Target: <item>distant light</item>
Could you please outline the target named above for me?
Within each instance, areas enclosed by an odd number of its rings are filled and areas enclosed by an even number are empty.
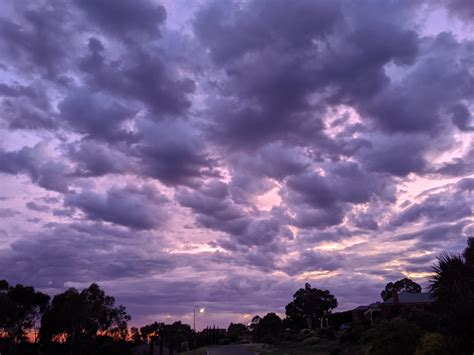
[[[205,308],[200,308],[199,311],[199,313],[204,313],[205,312]]]

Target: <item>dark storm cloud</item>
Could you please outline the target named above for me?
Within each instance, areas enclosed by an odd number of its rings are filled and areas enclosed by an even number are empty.
[[[217,163],[206,150],[206,146],[202,138],[199,133],[183,121],[163,121],[155,123],[148,120],[143,120],[138,123],[139,134],[141,139],[136,146],[133,151],[140,161],[142,172],[145,175],[153,177],[168,185],[194,185],[199,183],[203,178],[213,176],[219,176],[218,172],[214,170],[214,165]]]
[[[397,176],[404,176],[412,172],[423,172],[426,166],[426,162],[424,158],[424,153],[427,148],[428,142],[424,137],[419,137],[399,135],[393,135],[389,137],[381,137],[371,142],[370,148],[366,149],[361,149],[360,153],[360,159],[366,166],[371,171],[388,173]]]
[[[216,1],[201,9],[196,18],[194,26],[195,32],[205,45],[210,48],[214,60],[219,63],[223,63],[237,59],[249,52],[257,52],[265,49],[265,47],[277,44],[288,49],[296,49],[307,46],[316,38],[321,38],[330,32],[340,14],[337,2],[322,2],[300,1],[289,7],[285,1],[278,0],[276,1],[259,1],[242,4]],[[225,42],[229,38],[233,38],[232,42]]]
[[[335,225],[341,224],[353,205],[364,204],[378,200],[390,203],[394,202],[394,194],[393,183],[389,178],[366,172],[356,163],[347,163],[340,162],[323,173],[319,172],[311,172],[295,176],[288,179],[284,193],[284,198],[295,214],[292,223],[301,228],[314,228],[323,229]],[[376,228],[373,222],[366,225],[369,229]]]
[[[168,199],[153,187],[151,186],[135,187],[130,186],[123,188],[111,188],[104,194],[98,193],[91,191],[84,191],[80,193],[66,195],[64,203],[66,207],[74,207],[79,209],[84,212],[88,219],[105,221],[124,226],[136,229],[151,229],[165,223],[167,218],[166,206]]]
[[[344,17],[338,2],[299,2],[290,8],[283,2],[252,2],[235,9],[222,3],[211,4],[198,14],[195,24],[195,31],[203,44],[209,48],[217,66],[223,68],[225,75],[219,82],[222,99],[215,99],[213,113],[215,124],[210,126],[211,136],[225,144],[245,146],[281,138],[308,141],[321,134],[323,126],[321,119],[328,103],[365,103],[389,83],[389,79],[383,70],[385,65],[392,62],[398,65],[412,64],[418,52],[418,38],[414,31],[396,26],[403,12],[390,5],[365,4],[361,6],[364,10],[348,6],[353,12]],[[331,35],[334,43],[328,44],[327,39]],[[385,18],[383,22],[379,17],[381,12]],[[227,10],[232,15],[224,16]],[[365,16],[368,11],[374,16]]]
[[[421,203],[414,204],[406,208],[389,223],[393,227],[397,227],[416,222],[425,217],[428,221],[438,222],[447,222],[459,220],[472,215],[472,199],[470,200],[459,194],[452,196],[445,196],[448,194],[437,194],[427,198]]]
[[[24,147],[18,151],[8,151],[0,150],[0,172],[13,175],[24,174],[30,177],[31,181],[41,187],[48,190],[52,190],[60,192],[67,192],[70,181],[68,175],[71,171],[70,167],[63,161],[49,155],[47,146],[43,144],[38,144],[33,147]]]
[[[306,246],[312,246],[318,243],[329,241],[333,242],[359,235],[356,232],[351,230],[344,226],[335,226],[337,227],[328,228],[323,231],[317,230],[303,229],[298,235],[297,240],[301,243]]]
[[[290,146],[286,146],[279,144],[270,144],[265,146],[259,151],[257,155],[253,154],[245,155],[241,156],[235,164],[237,170],[241,170],[246,174],[250,174],[261,175],[276,179],[281,181],[286,177],[290,175],[296,175],[305,171],[310,166],[310,161],[305,157],[304,153]]]
[[[109,141],[126,138],[129,134],[122,126],[125,120],[132,117],[136,112],[132,109],[117,101],[100,93],[92,94],[83,89],[69,94],[59,105],[60,115],[73,129],[79,133],[85,134],[91,137],[101,138]]]
[[[441,130],[446,124],[443,120],[443,115],[450,111],[453,115],[453,122],[464,130],[467,118],[459,118],[459,101],[474,98],[474,77],[471,72],[473,64],[470,59],[474,53],[474,48],[470,41],[460,42],[450,33],[443,32],[433,38],[426,38],[422,41],[420,58],[404,79],[398,82],[393,82],[389,85],[370,101],[361,104],[361,109],[371,117],[384,129],[391,132],[431,132]]]
[[[133,166],[132,159],[127,154],[122,152],[116,147],[109,146],[108,144],[98,142],[91,140],[84,140],[79,143],[70,146],[68,150],[68,157],[77,164],[75,175],[88,177],[101,176],[112,173],[121,173],[129,171],[133,171]]]
[[[465,191],[472,192],[474,189],[474,178],[464,178],[460,180],[459,180],[457,184],[456,184],[459,191]]]
[[[359,165],[355,163],[340,163],[324,174],[314,172],[308,173],[293,177],[288,180],[288,188],[297,194],[289,197],[297,201],[305,203],[315,208],[322,208],[329,207],[339,202],[344,202],[356,204],[366,203],[373,197],[379,196],[384,199],[389,200],[393,200],[393,196],[386,190],[385,182],[378,180],[376,176],[363,171]]]
[[[143,252],[150,237],[139,235],[134,231],[133,236],[128,232],[117,228],[105,227],[98,224],[82,224],[54,224],[44,228],[31,237],[20,238],[15,241],[7,248],[0,251],[0,266],[4,272],[3,276],[14,282],[19,282],[29,285],[33,284],[38,287],[60,289],[64,288],[66,282],[78,282],[89,283],[95,280],[107,280],[130,277],[143,277],[159,270],[164,271],[174,268],[174,262],[168,257],[158,252],[153,257]],[[136,245],[142,245],[141,250]],[[15,268],[10,267],[15,264]]]
[[[452,116],[452,120],[453,124],[457,126],[461,131],[474,131],[474,124],[473,117],[468,109],[465,104],[457,103],[451,108],[450,112]]]
[[[338,269],[341,265],[341,260],[340,256],[334,253],[326,254],[309,250],[305,250],[299,254],[297,259],[292,261],[285,267],[282,269],[289,275],[295,275],[303,272],[310,271],[333,271]]]
[[[8,1],[0,17],[0,51],[5,54],[0,63],[0,135],[7,134],[0,148],[0,171],[7,187],[0,214],[5,222],[0,234],[7,241],[0,251],[0,268],[9,280],[56,290],[97,281],[141,318],[190,314],[190,303],[213,307],[216,313],[281,311],[306,276],[314,287],[330,289],[344,306],[374,302],[386,283],[400,278],[405,271],[422,272],[440,250],[461,251],[474,228],[472,223],[474,155],[472,147],[474,82],[474,43],[469,33],[435,32],[444,23],[433,23],[439,5],[467,22],[472,18],[464,0],[441,0],[427,7],[420,1],[222,1],[188,4],[174,3],[168,12],[154,0],[79,0],[71,1]],[[10,177],[24,174],[30,181]],[[427,25],[419,17],[427,13]]]
[[[440,0],[440,3],[446,6],[449,11],[454,15],[458,16],[469,24],[472,24],[472,20],[474,19],[474,7],[470,0]]]
[[[131,99],[145,104],[154,114],[156,119],[162,118],[163,115],[183,115],[191,105],[188,95],[194,91],[195,87],[194,81],[187,77],[178,74],[179,70],[170,63],[166,62],[158,50],[145,51],[139,47],[128,48],[117,60],[108,60],[103,44],[96,38],[89,38],[89,53],[81,60],[80,67],[86,78],[89,85],[98,90],[102,90],[126,99]]]
[[[16,17],[7,18],[8,11],[0,19],[0,47],[7,58],[21,67],[29,71],[38,72],[48,77],[54,78],[61,72],[62,62],[66,54],[66,49],[64,43],[70,42],[68,36],[69,33],[65,26],[68,15],[68,10],[62,1],[54,1],[56,2],[45,4],[36,4],[31,2],[25,6],[18,5],[13,7],[19,12]]]
[[[0,97],[3,97],[0,106],[1,112],[3,113],[2,118],[8,122],[9,127],[13,129],[53,129],[57,125],[53,117],[54,117],[47,92],[47,90],[44,85],[37,83],[29,85],[22,85],[18,83],[7,84],[3,83],[0,86]]]
[[[377,222],[375,220],[374,216],[369,214],[361,214],[357,216],[356,215],[354,222],[355,226],[362,229],[371,230],[375,231],[378,230],[379,226]]]
[[[462,232],[471,224],[465,220],[457,223],[443,223],[423,228],[415,232],[405,233],[395,236],[394,239],[402,241],[408,240],[412,240],[416,241],[415,247],[411,250],[439,251],[443,247],[450,251],[460,250],[465,244],[466,237]]]
[[[331,226],[341,224],[343,220],[345,213],[344,208],[339,205],[333,205],[335,206],[318,209],[311,209],[306,206],[297,207],[293,209],[297,216],[292,220],[292,224],[298,227],[303,229],[312,228],[324,229]]]
[[[159,28],[166,19],[166,11],[164,7],[149,0],[140,0],[131,2],[127,0],[74,0],[77,6],[83,10],[89,19],[93,20],[97,25],[109,33],[113,36],[127,37],[127,35],[136,33],[140,35],[147,34],[151,36],[159,36],[160,32]]]
[[[240,206],[236,205],[230,198],[228,188],[226,184],[219,181],[215,180],[208,183],[200,190],[182,189],[178,191],[177,200],[182,206],[190,208],[196,213],[197,222],[207,228],[220,230],[230,234],[243,234],[248,226],[249,220]]]
[[[317,117],[310,120],[303,120],[301,116],[307,106],[304,96],[313,85],[311,73],[295,48],[309,46],[314,38],[322,37],[333,26],[337,12],[335,6],[318,3],[298,2],[290,11],[283,1],[276,2],[251,2],[241,10],[217,2],[200,11],[195,22],[195,31],[202,43],[209,48],[218,66],[225,67],[226,79],[222,84],[222,93],[230,99],[217,101],[213,112],[216,122],[211,128],[211,134],[217,139],[230,144],[246,144],[250,145],[266,140],[274,140],[285,131],[290,135],[293,131],[312,133],[316,133],[323,127]],[[247,51],[252,53],[247,60],[242,57]],[[320,17],[321,21],[313,20]],[[261,21],[261,17],[268,21]],[[222,17],[223,13],[229,16]]]
[[[242,246],[249,246],[270,244],[276,239],[281,236],[290,237],[290,233],[287,227],[282,226],[282,220],[276,211],[272,211],[268,214],[257,213],[259,211],[246,211],[243,206],[235,203],[232,199],[229,190],[228,185],[218,180],[214,180],[209,182],[198,190],[194,190],[187,188],[179,189],[176,197],[178,202],[185,207],[191,208],[196,215],[196,220],[199,225],[211,229],[224,232],[231,236],[229,240],[224,240],[218,244],[228,249],[236,251]],[[274,212],[275,216],[271,215]]]

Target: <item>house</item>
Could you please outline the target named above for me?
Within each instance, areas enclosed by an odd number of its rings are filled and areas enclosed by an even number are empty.
[[[380,302],[376,302],[368,305],[363,306],[359,306],[353,310],[352,311],[352,319],[353,323],[358,323],[366,321],[371,321],[373,324],[373,322],[376,318],[380,318],[380,317],[382,313],[381,308],[381,304]]]
[[[382,314],[383,318],[390,318],[397,315],[400,310],[408,308],[413,309],[424,310],[428,308],[433,304],[434,304],[435,300],[429,293],[418,293],[402,292],[400,293],[394,292],[390,298],[383,302],[381,306]]]
[[[415,293],[405,292],[398,293],[395,290],[390,298],[383,302],[376,302],[368,305],[360,306],[352,310],[352,319],[353,323],[358,323],[368,321],[372,322],[376,319],[381,317],[384,318],[391,318],[397,315],[401,309],[406,309],[406,308],[423,310],[431,306],[436,300],[428,293]]]

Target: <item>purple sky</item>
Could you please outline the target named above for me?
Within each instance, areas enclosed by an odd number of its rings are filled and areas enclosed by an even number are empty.
[[[95,281],[127,307],[133,318],[132,324],[180,319],[191,323],[194,304],[208,308],[198,319],[198,327],[247,321],[251,315],[274,311],[282,313],[295,290],[309,282],[315,287],[328,289],[339,299],[339,311],[376,300],[386,283],[407,276],[426,286],[430,266],[439,250],[461,251],[474,229],[472,208],[474,200],[474,5],[471,0],[407,1],[196,1],[108,0],[42,1],[10,0],[0,4],[0,279],[31,285],[53,294],[72,286],[82,288]]]

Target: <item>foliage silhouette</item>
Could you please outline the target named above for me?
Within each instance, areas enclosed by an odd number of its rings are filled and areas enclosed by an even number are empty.
[[[306,283],[304,288],[299,289],[293,296],[293,301],[286,306],[286,314],[289,325],[296,329],[301,329],[306,327],[311,329],[322,316],[327,312],[337,307],[337,299],[327,290],[321,290],[316,288],[312,288],[310,284]]]
[[[404,291],[412,293],[421,293],[421,286],[412,280],[408,278],[404,278],[399,280],[394,283],[390,282],[386,285],[384,290],[381,293],[381,298],[385,301],[392,297],[394,291],[398,292]]]
[[[25,339],[27,331],[31,329],[36,330],[40,319],[42,315],[46,310],[49,300],[49,296],[40,292],[29,286],[25,286],[18,284],[14,287],[10,286],[6,280],[0,280],[0,332],[5,333],[7,337],[17,342]],[[35,342],[36,340],[36,331],[35,334]]]
[[[116,307],[114,298],[106,295],[102,289],[96,284],[92,284],[81,292],[74,288],[71,288],[62,293],[55,296],[52,301],[51,306],[43,316],[40,337],[42,343],[47,344],[51,342],[53,338],[62,337],[69,346],[71,354],[80,354],[82,348],[93,341],[99,332],[120,339],[126,338],[127,332],[127,322],[131,319],[124,307],[120,305]]]

